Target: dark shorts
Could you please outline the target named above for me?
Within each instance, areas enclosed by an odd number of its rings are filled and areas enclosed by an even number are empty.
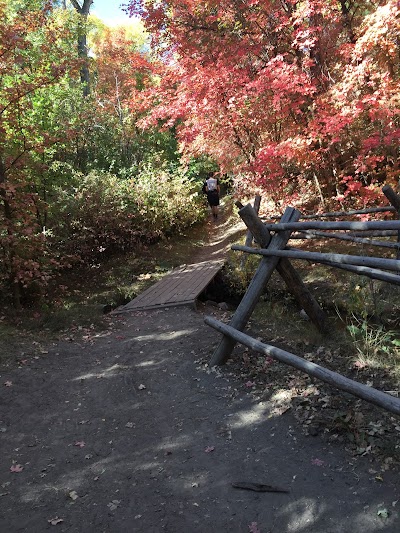
[[[219,204],[219,195],[218,191],[209,191],[207,194],[207,199],[210,206],[218,206]]]

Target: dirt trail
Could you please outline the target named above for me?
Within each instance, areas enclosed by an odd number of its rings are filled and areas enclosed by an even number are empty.
[[[222,203],[217,221],[213,220],[210,214],[204,226],[204,233],[206,245],[199,248],[196,252],[190,259],[190,263],[202,262],[208,260],[224,258],[229,250],[232,243],[240,238],[245,232],[245,226],[239,216],[235,218],[229,217],[226,211],[230,209]]]
[[[97,334],[85,332],[49,346],[40,357],[25,361],[19,367],[2,374],[0,380],[0,418],[1,452],[0,485],[0,531],[35,533],[54,529],[61,532],[228,533],[336,533],[399,532],[400,481],[394,473],[378,474],[366,459],[350,460],[343,449],[328,444],[320,437],[304,436],[289,412],[280,415],[272,402],[256,402],[250,394],[245,377],[233,376],[227,367],[218,372],[208,368],[207,363],[219,337],[202,321],[204,312],[221,318],[221,311],[212,308],[199,311],[183,308],[110,316],[109,329]],[[289,489],[288,493],[261,493],[232,488],[232,482],[263,483]],[[222,232],[213,249],[203,250],[203,254],[213,254],[224,240]]]

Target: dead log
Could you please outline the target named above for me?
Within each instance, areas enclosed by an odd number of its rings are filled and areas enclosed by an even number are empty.
[[[227,336],[259,353],[266,355],[300,370],[311,376],[316,378],[329,384],[397,415],[400,415],[400,399],[394,397],[388,394],[352,380],[342,375],[311,362],[291,353],[256,340],[231,326],[226,325],[209,316],[205,318],[205,323],[220,332],[227,337]]]

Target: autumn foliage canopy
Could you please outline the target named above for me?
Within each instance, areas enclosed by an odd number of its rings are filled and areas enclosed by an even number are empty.
[[[130,11],[143,17],[153,39],[153,44],[162,56],[161,85],[152,92],[152,109],[147,121],[164,121],[169,125],[177,123],[182,150],[187,154],[211,153],[224,170],[239,176],[238,185],[248,191],[257,188],[278,200],[289,199],[303,203],[315,201],[364,205],[373,201],[383,182],[396,183],[399,177],[399,143],[400,7],[398,1],[350,0],[221,0],[190,0],[148,1],[130,1]]]
[[[139,29],[113,28],[90,16],[92,0],[61,2],[57,0],[0,0],[0,289],[19,306],[33,294],[44,296],[49,280],[67,266],[92,264],[106,255],[127,250],[141,241],[151,242],[192,224],[202,217],[200,188],[203,174],[218,168],[232,179],[240,197],[258,192],[272,199],[280,207],[283,202],[301,206],[302,210],[344,206],[359,207],[378,202],[382,184],[396,185],[400,177],[399,161],[400,131],[400,2],[393,0],[166,0],[127,0],[128,12],[140,16]]]

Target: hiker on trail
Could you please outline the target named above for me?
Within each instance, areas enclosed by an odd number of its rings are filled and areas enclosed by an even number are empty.
[[[220,191],[219,181],[215,174],[211,174],[205,182],[205,186],[207,197],[208,202],[211,208],[212,213],[215,221],[218,217],[219,195]]]

